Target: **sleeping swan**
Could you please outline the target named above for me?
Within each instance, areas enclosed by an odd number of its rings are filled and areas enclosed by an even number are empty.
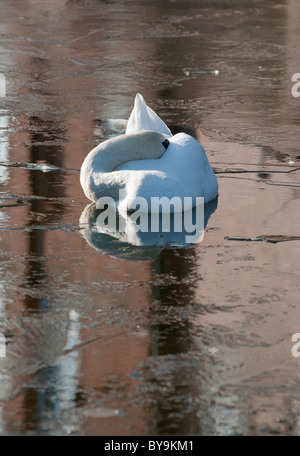
[[[217,197],[218,193],[218,185],[217,180],[203,148],[196,139],[184,133],[180,133],[173,136],[167,126],[145,102],[141,94],[136,94],[134,108],[129,118],[125,134],[116,137],[102,142],[89,153],[82,164],[80,175],[80,182],[86,196],[92,201],[96,202],[102,197],[109,197],[113,198],[119,210],[136,210],[138,197],[143,197],[150,205],[152,197],[178,197],[182,200],[186,197],[192,198],[192,205],[196,205],[196,197],[203,197],[205,203]]]

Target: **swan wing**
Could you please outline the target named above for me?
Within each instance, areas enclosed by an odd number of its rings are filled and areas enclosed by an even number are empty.
[[[134,107],[129,117],[125,134],[129,134],[144,130],[152,130],[160,133],[168,137],[173,136],[170,130],[167,126],[153,110],[147,106],[145,101],[143,97],[138,92],[135,98]]]

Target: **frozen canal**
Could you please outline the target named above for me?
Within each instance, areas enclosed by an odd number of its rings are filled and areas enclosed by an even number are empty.
[[[62,0],[42,1],[0,0],[0,68],[2,89],[0,103],[0,326],[6,357],[0,357],[0,433],[22,435],[238,435],[300,435],[300,360],[293,334],[300,333],[300,228],[300,99],[292,76],[300,71],[300,6],[298,0],[140,0]],[[79,171],[86,154],[99,142],[123,132],[138,91],[173,131],[189,131],[204,145],[219,182],[219,198],[206,211],[207,225],[202,243],[173,246],[159,236],[159,246],[132,245],[124,239],[97,232],[93,223],[95,215],[79,184]]]

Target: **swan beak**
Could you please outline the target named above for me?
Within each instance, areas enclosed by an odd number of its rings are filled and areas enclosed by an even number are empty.
[[[167,149],[170,143],[168,139],[165,139],[162,143],[162,144],[167,151]]]

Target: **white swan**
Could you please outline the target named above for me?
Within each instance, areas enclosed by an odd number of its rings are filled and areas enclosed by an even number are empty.
[[[136,94],[134,108],[129,118],[125,134],[103,142],[93,149],[86,157],[81,167],[80,180],[84,192],[88,199],[95,202],[104,196],[113,198],[120,210],[136,210],[136,197],[142,197],[151,205],[151,197],[178,197],[183,201],[184,197],[193,197],[192,206],[196,205],[196,197],[203,197],[205,203],[212,200],[218,196],[218,182],[203,148],[196,139],[184,133],[180,133],[173,136],[165,124],[145,102],[141,94]],[[122,190],[122,199],[119,199],[119,190]]]

